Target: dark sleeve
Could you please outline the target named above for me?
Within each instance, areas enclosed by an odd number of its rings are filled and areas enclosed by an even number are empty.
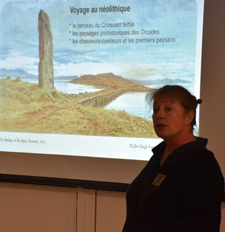
[[[207,151],[204,155],[200,156],[196,156],[189,164],[189,168],[183,178],[183,182],[181,187],[180,200],[180,205],[181,215],[183,215],[181,220],[174,222],[170,224],[159,225],[155,224],[146,226],[142,226],[136,230],[139,232],[219,232],[221,217],[221,202],[223,197],[224,191],[224,182],[223,177],[218,164],[211,152]]]

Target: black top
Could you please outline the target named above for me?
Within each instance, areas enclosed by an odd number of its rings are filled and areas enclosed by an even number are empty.
[[[153,156],[142,171],[130,185],[127,192],[127,218],[122,232],[219,232],[221,217],[221,203],[224,191],[224,180],[219,166],[212,152],[206,149],[207,139],[197,138],[197,140],[183,145],[170,154],[160,168],[160,158],[166,146],[165,142],[161,143],[153,149]]]

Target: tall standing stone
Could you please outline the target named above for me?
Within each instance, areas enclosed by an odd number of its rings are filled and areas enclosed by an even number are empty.
[[[47,14],[42,10],[40,10],[38,17],[38,21],[39,41],[39,87],[47,89],[53,89],[54,87],[54,80],[53,59],[53,38],[51,29],[50,20]]]

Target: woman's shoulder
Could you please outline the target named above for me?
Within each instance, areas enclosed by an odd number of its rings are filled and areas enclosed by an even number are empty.
[[[215,162],[216,160],[216,159],[213,152],[207,149],[207,147],[208,139],[199,137],[197,137],[195,141],[188,143],[177,149],[176,153],[182,156],[183,153],[183,157],[186,157],[186,161],[188,161],[188,160],[197,162],[198,160],[205,161],[205,163],[210,162],[208,163]]]
[[[196,177],[197,174],[206,178],[211,179],[223,179],[223,176],[218,162],[213,152],[209,150],[205,147],[199,147],[191,152],[190,154],[186,156],[186,167],[189,167],[190,173],[190,175],[194,175]]]

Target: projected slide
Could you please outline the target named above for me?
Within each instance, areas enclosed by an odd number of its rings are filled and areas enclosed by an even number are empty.
[[[160,142],[154,132],[151,115],[151,110],[145,103],[145,97],[146,93],[166,84],[178,84],[187,88],[198,97],[200,78],[202,28],[203,12],[203,1],[189,1],[143,0],[87,1],[83,0],[15,1],[1,2],[0,55],[0,150],[5,151],[52,154],[148,160],[151,155],[151,148]]]

